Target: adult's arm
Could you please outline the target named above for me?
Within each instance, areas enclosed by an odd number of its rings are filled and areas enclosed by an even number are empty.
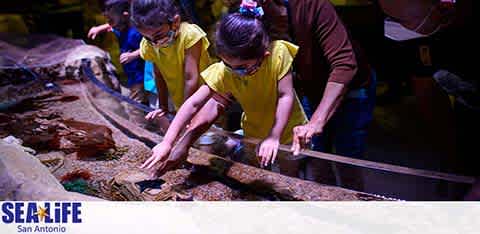
[[[349,84],[357,72],[357,63],[353,48],[346,29],[337,14],[332,4],[328,1],[314,1],[313,6],[316,10],[313,30],[315,39],[314,43],[319,43],[319,44],[330,67],[330,71],[326,87],[320,102],[311,119],[306,125],[298,126],[294,129],[294,136],[292,149],[295,155],[309,143],[313,135],[321,134],[325,125],[337,110],[347,90]]]

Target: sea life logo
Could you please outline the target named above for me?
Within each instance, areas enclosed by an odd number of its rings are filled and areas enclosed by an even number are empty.
[[[1,219],[4,224],[15,224],[18,233],[63,233],[67,232],[67,228],[64,224],[77,223],[82,223],[81,214],[81,202],[3,202],[1,205]]]

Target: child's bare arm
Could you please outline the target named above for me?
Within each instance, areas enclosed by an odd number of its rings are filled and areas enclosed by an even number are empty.
[[[186,126],[187,124],[213,94],[213,92],[207,85],[203,85],[188,99],[184,103],[179,110],[174,119],[165,136],[164,141],[169,144],[172,145],[179,134]]]
[[[185,128],[187,124],[200,109],[204,106],[206,102],[210,99],[214,92],[207,86],[203,85],[183,104],[176,115],[167,132],[162,142],[153,148],[153,155],[140,167],[149,169],[153,167],[157,162],[163,162],[167,159],[170,152],[175,141],[179,135],[181,131]]]
[[[267,166],[270,162],[273,163],[276,157],[279,145],[280,139],[290,117],[295,97],[291,72],[290,72],[278,82],[278,96],[275,117],[274,123],[268,137],[263,140],[258,151],[258,156],[262,157],[261,165]]]
[[[295,97],[292,74],[288,72],[286,76],[279,81],[278,86],[278,97],[274,124],[270,132],[270,136],[279,140],[288,121],[292,110]]]
[[[100,26],[95,26],[91,28],[90,29],[87,35],[87,37],[93,40],[95,39],[97,35],[101,33],[108,32],[112,31],[112,27],[107,23],[106,24],[98,25]]]
[[[202,42],[201,40],[185,51],[185,63],[184,67],[185,73],[184,72],[185,78],[184,76],[185,81],[184,90],[184,100],[186,100],[195,92],[198,87],[199,73],[199,64],[201,53]]]
[[[225,110],[226,106],[222,103],[218,101],[214,98],[210,98],[204,106],[197,113],[194,118],[190,121],[188,129],[186,129],[185,133],[178,139],[175,145],[172,149],[168,159],[163,162],[159,167],[155,173],[159,176],[172,169],[176,168],[183,163],[186,159],[188,155],[188,150],[193,143],[205,132],[206,132],[215,121]]]

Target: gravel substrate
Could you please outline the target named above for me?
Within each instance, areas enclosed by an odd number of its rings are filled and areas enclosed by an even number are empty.
[[[65,93],[75,95],[79,95],[80,99],[76,101],[67,103],[60,103],[57,105],[52,105],[49,109],[60,111],[63,115],[64,118],[73,118],[79,121],[83,121],[106,126],[112,130],[113,134],[113,138],[117,147],[125,147],[129,150],[123,154],[119,159],[107,160],[78,160],[75,153],[69,154],[65,156],[65,161],[64,166],[55,172],[54,174],[58,179],[69,172],[81,169],[85,169],[92,173],[92,178],[94,181],[111,180],[119,171],[123,171],[132,168],[140,166],[143,161],[149,156],[150,150],[146,145],[139,141],[128,137],[112,125],[101,115],[93,109],[93,108],[81,95],[79,90],[82,88],[77,85],[70,85],[62,87]]]
[[[136,170],[151,154],[150,148],[140,141],[129,137],[114,126],[99,113],[95,109],[82,94],[82,84],[72,84],[61,87],[65,94],[79,96],[78,100],[71,102],[57,102],[49,106],[47,110],[60,112],[64,119],[72,118],[78,121],[87,122],[106,126],[112,130],[116,147],[128,150],[115,159],[106,159],[98,154],[99,158],[93,157],[91,159],[83,160],[78,159],[76,153],[65,154],[63,166],[53,172],[54,176],[59,180],[68,173],[75,171],[87,171],[91,174],[90,185],[98,191],[102,191],[101,186],[108,183],[119,173],[130,170]],[[192,182],[187,179],[192,170],[180,169],[179,170],[171,171],[161,177],[167,184],[178,185],[182,192],[191,196],[193,200],[265,200],[265,198],[247,192],[232,188],[227,185],[212,178],[200,178],[200,182],[196,179]],[[92,195],[97,196],[107,199],[109,198],[100,192]],[[40,154],[55,153],[56,152],[39,152]]]

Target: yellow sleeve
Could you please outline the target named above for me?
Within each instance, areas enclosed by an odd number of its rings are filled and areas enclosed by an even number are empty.
[[[220,63],[215,63],[210,66],[206,69],[200,74],[202,78],[206,85],[207,85],[213,90],[218,93],[226,95],[226,91],[224,81],[224,65]]]
[[[154,61],[154,50],[144,38],[143,37],[140,43],[140,55],[143,60],[150,61]]]
[[[202,40],[202,50],[207,50],[209,46],[209,42],[206,36],[206,33],[198,26],[194,24],[188,24],[185,28],[185,37],[184,41],[185,45],[185,49],[187,49],[191,47],[197,43],[198,41]]]
[[[278,74],[277,79],[280,80],[286,75],[288,74],[292,67],[293,61],[298,51],[298,46],[295,45],[291,43],[284,41],[274,41],[273,44],[272,56],[274,56],[275,71],[278,71]]]

